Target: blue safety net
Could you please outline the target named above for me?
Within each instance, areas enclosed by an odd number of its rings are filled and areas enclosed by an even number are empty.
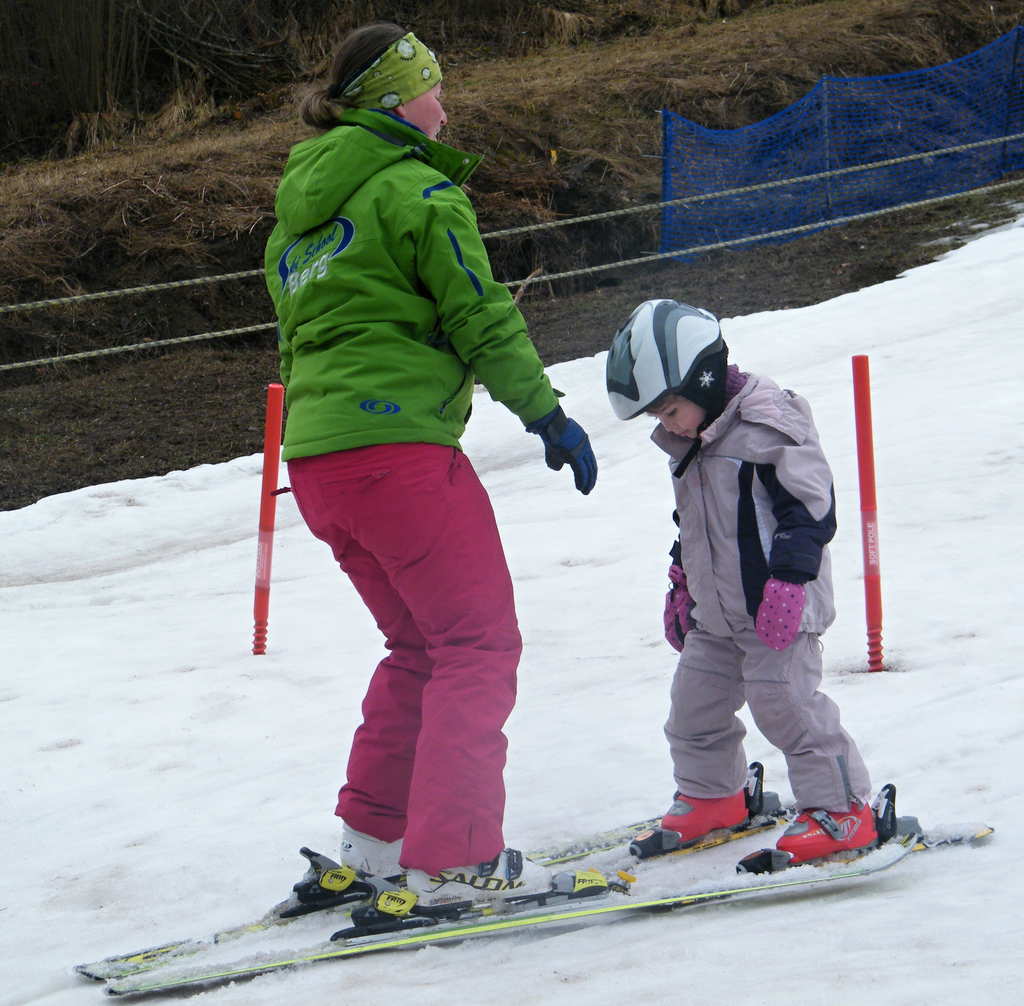
[[[663,200],[669,200],[798,177],[1024,133],[1024,27],[1020,26],[978,51],[935,68],[875,77],[822,79],[805,97],[766,120],[739,129],[714,131],[663,109]],[[717,242],[819,223],[932,197],[966,191],[1024,169],[1024,138],[953,153],[939,154],[898,164],[663,208],[661,251],[684,250]]]

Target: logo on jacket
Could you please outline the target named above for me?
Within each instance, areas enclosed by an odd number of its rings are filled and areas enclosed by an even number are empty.
[[[368,399],[360,403],[360,408],[364,411],[374,414],[381,415],[395,414],[401,411],[401,407],[396,403],[382,400]]]
[[[343,252],[352,243],[356,230],[355,224],[346,217],[336,217],[301,236],[285,249],[278,263],[278,270],[282,285],[282,292],[292,295],[312,280],[325,277],[329,261]]]

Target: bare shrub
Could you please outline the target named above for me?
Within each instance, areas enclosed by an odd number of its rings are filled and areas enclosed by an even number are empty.
[[[120,0],[32,0],[28,2],[10,1],[0,4],[0,90],[6,95],[18,95],[18,101],[7,100],[0,105],[0,126],[17,154],[22,140],[56,132],[104,131],[102,115],[116,110],[135,87],[137,92],[147,54],[146,37],[139,30],[138,5]],[[77,126],[71,121],[76,115],[84,117]],[[0,149],[0,158],[9,151]]]
[[[579,42],[584,36],[593,23],[593,19],[583,14],[569,12],[547,7],[540,9],[539,16],[544,40],[563,45]]]

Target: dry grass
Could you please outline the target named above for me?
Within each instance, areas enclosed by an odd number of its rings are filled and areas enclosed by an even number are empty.
[[[663,105],[712,127],[733,128],[765,117],[804,95],[822,75],[866,75],[929,66],[972,51],[1024,19],[1022,0],[755,0],[733,17],[740,0],[559,0],[543,5],[501,0],[502,20],[454,28],[478,0],[435,0],[429,3],[352,0],[348,13],[358,20],[422,8],[416,27],[444,53],[453,142],[488,153],[471,192],[485,230],[658,200],[660,172],[659,110]],[[0,303],[256,268],[272,221],[273,193],[288,147],[306,133],[294,120],[288,88],[214,105],[204,90],[183,91],[128,141],[64,160],[8,166],[0,180]],[[270,336],[200,344],[163,355],[148,353],[0,374],[0,508],[22,506],[50,493],[117,478],[138,477],[254,452],[260,444],[260,387],[275,376],[276,352]],[[604,350],[612,327],[646,296],[674,296],[731,315],[802,305],[890,278],[970,235],[976,220],[997,221],[1020,210],[978,198],[827,231],[787,244],[705,256],[700,260],[602,275],[597,289],[551,297],[545,283],[526,292],[522,305],[545,363]],[[259,279],[0,318],[0,362],[267,322],[270,306]],[[496,243],[491,250],[498,275],[508,279],[641,253],[656,247],[654,214],[608,224],[568,228]],[[507,59],[508,39],[531,6],[530,55]],[[307,67],[314,70],[329,49],[315,40],[291,38]],[[73,143],[115,132],[116,123],[85,118]]]
[[[508,1],[503,8],[510,24],[524,23],[527,7],[546,33],[545,48],[519,59],[480,57],[478,35],[446,61],[451,142],[489,154],[472,182],[472,195],[485,230],[656,200],[659,195],[661,106],[712,127],[733,128],[766,117],[805,94],[822,75],[867,75],[930,66],[971,51],[1008,29],[1024,12],[1020,0],[828,0],[753,4],[736,18],[708,20],[713,7],[668,0],[527,4]],[[272,223],[273,192],[289,146],[305,134],[292,115],[286,90],[216,107],[199,91],[181,94],[148,129],[167,131],[167,139],[139,134],[133,142],[60,161],[43,161],[6,168],[0,190],[0,302],[13,302],[257,267]],[[53,311],[3,317],[0,361],[38,355],[57,344],[77,349],[169,335],[256,323],[268,319],[269,305],[258,284],[77,308],[73,317]],[[656,244],[655,214],[496,243],[491,251],[498,276],[519,279],[538,266],[553,271],[648,251]],[[461,7],[451,0],[433,5],[435,27]]]

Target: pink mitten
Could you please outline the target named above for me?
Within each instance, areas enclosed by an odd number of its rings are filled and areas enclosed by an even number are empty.
[[[786,649],[793,641],[798,633],[805,601],[805,589],[803,585],[788,582],[771,577],[765,583],[762,600],[755,619],[755,627],[758,637],[769,647],[778,651]]]
[[[686,576],[681,566],[674,564],[669,568],[669,578],[672,584],[665,598],[664,616],[665,638],[678,652],[683,650],[685,633],[696,626],[690,615],[695,603],[688,590]]]

